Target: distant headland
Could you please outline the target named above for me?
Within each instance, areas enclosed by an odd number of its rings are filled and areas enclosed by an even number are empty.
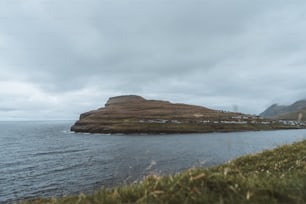
[[[70,129],[75,132],[100,133],[122,133],[126,134],[133,133],[191,133],[220,132],[259,130],[288,129],[297,128],[305,128],[305,124],[297,121],[290,123],[279,120],[267,119],[260,116],[244,114],[235,112],[230,112],[215,110],[200,106],[172,103],[167,101],[155,100],[148,100],[140,96],[134,95],[126,95],[108,98],[109,99],[103,108],[87,112],[80,115],[80,119]]]

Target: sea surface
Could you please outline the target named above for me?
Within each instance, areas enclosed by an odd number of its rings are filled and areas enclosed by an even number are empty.
[[[283,144],[292,143],[306,138],[306,130],[261,131],[257,132],[189,134],[157,135],[121,135],[87,134],[73,133],[68,130],[74,121],[49,121],[29,122],[0,122],[0,203],[9,203],[23,199],[38,197],[48,197],[75,194],[82,192],[91,192],[103,186],[110,187],[118,184],[135,182],[150,174],[172,174],[193,167],[203,167],[215,165],[226,162],[239,156],[273,148]]]

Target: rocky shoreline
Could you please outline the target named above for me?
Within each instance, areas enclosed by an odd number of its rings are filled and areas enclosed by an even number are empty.
[[[164,133],[168,134],[175,133],[195,133],[218,132],[247,131],[282,129],[290,129],[305,128],[305,123],[294,121],[279,121],[270,119],[266,119],[259,116],[243,114],[242,113],[230,112],[215,110],[204,107],[184,104],[171,103],[167,101],[153,100],[147,100],[140,96],[132,95],[124,95],[110,98],[103,108],[87,112],[80,115],[80,119],[71,127],[71,131],[77,132],[96,133],[122,133],[126,134],[133,133],[140,133],[155,134]]]

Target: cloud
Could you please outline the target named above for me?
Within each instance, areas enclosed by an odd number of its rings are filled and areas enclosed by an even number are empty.
[[[236,104],[242,112],[259,113],[273,102],[288,103],[305,97],[306,83],[303,79],[306,62],[304,58],[306,45],[304,37],[306,33],[305,25],[306,17],[304,10],[306,5],[303,1],[245,1],[241,0],[227,1],[223,0],[211,1],[156,0],[151,1],[128,0],[123,2],[118,0],[73,0],[61,1],[57,0],[1,1],[0,12],[0,89],[2,96],[0,111],[4,118],[32,118],[34,111],[39,118],[76,118],[80,112],[102,106],[108,97],[120,94],[138,94],[148,97],[195,104],[216,108],[231,110]]]

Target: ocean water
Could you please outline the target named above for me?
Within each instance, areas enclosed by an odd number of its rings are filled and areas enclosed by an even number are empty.
[[[113,135],[72,133],[68,130],[74,121],[42,121],[38,122],[0,122],[0,203],[9,203],[24,199],[38,197],[48,197],[75,194],[82,192],[91,192],[103,186],[108,187],[124,183],[134,182],[150,174],[172,174],[193,167],[205,167],[220,164],[244,154],[255,153],[266,149],[270,149],[280,145],[306,139],[306,130],[294,130],[224,133],[193,134],[153,135]]]

